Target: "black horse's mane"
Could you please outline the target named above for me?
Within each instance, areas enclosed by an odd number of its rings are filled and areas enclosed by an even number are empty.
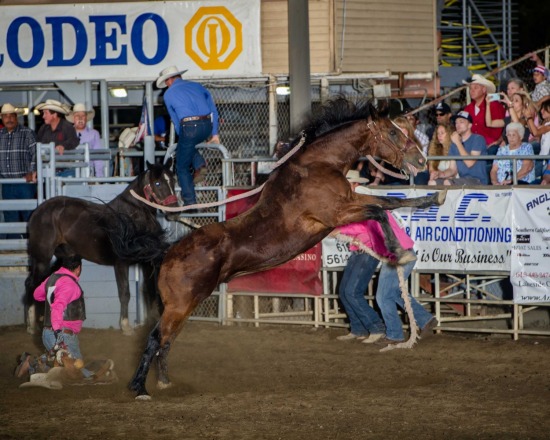
[[[303,136],[305,136],[305,141],[304,145],[308,145],[317,139],[331,131],[356,120],[362,120],[370,118],[376,119],[379,114],[370,100],[351,100],[343,96],[339,96],[329,100],[322,105],[313,110],[307,122],[295,139],[289,144],[289,149],[293,147],[301,141]]]

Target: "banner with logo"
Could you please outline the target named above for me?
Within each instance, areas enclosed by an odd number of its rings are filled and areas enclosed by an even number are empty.
[[[0,17],[0,82],[34,82],[76,80],[143,81],[154,80],[163,68],[174,65],[183,70],[188,69],[187,75],[191,77],[246,76],[261,74],[260,0],[225,0],[221,1],[203,1],[71,4],[63,5],[2,6]]]
[[[513,193],[513,234],[511,268],[511,280],[514,292],[514,302],[519,303],[525,303],[550,302],[550,188],[534,190],[527,188],[515,189]]]

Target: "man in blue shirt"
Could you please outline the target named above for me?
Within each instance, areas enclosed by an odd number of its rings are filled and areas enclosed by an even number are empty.
[[[450,161],[450,167],[444,171],[438,171],[435,179],[438,184],[451,185],[455,184],[460,185],[487,185],[489,181],[488,176],[487,167],[484,160],[467,159],[462,160],[454,160]],[[452,118],[455,123],[456,130],[451,136],[452,141],[448,155],[451,156],[476,156],[485,155],[487,149],[485,140],[483,136],[471,133],[473,119],[467,111],[461,111]]]
[[[193,179],[193,159],[197,153],[196,145],[209,139],[209,143],[219,143],[218,128],[218,112],[211,95],[201,84],[190,81],[184,81],[180,76],[187,71],[179,71],[176,66],[171,66],[161,71],[156,83],[159,88],[169,87],[164,96],[164,101],[172,122],[179,132],[179,136],[176,153],[176,171],[181,189],[184,205],[191,205],[196,203],[196,198]]]

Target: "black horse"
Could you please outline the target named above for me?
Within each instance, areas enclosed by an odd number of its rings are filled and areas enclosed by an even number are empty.
[[[30,331],[34,330],[36,320],[32,313],[33,295],[34,290],[51,272],[51,262],[57,247],[62,244],[66,252],[73,252],[92,262],[103,265],[114,266],[119,298],[121,303],[120,320],[121,329],[126,335],[133,332],[128,319],[128,309],[130,294],[128,278],[129,266],[139,262],[144,273],[147,306],[150,310],[156,294],[156,280],[155,271],[168,245],[164,239],[164,232],[156,218],[156,209],[147,206],[137,200],[131,195],[130,190],[155,203],[169,207],[177,206],[177,198],[174,192],[175,178],[170,170],[171,160],[164,166],[147,163],[148,169],[131,182],[125,190],[110,202],[105,204],[94,203],[76,198],[62,196],[51,198],[39,206],[32,214],[28,224],[28,252],[30,259],[30,273],[25,283],[26,289],[26,305],[30,311],[27,323]],[[138,247],[144,245],[153,247],[158,251],[148,257],[148,262],[143,260],[139,254],[125,259],[119,258],[112,249],[118,240],[126,240],[115,226],[121,222],[125,223],[125,230],[140,230],[148,232],[140,238],[151,242],[145,242],[135,237],[132,243]]]

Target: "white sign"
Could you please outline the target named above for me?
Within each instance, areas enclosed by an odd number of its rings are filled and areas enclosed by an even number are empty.
[[[349,247],[349,243],[345,243],[338,241],[332,237],[326,237],[322,242],[322,247],[323,267],[331,268],[340,267],[346,266],[348,260],[351,254]]]
[[[2,82],[34,82],[72,80],[154,80],[162,69],[171,65],[187,70],[190,77],[243,76],[261,74],[260,12],[260,0],[224,0],[223,2],[201,1],[82,4],[38,6],[2,6],[0,17],[0,77]]]
[[[543,191],[526,188],[514,189],[513,198],[513,241],[512,246],[511,277],[514,293],[514,303],[527,303],[550,302],[550,189]]]

